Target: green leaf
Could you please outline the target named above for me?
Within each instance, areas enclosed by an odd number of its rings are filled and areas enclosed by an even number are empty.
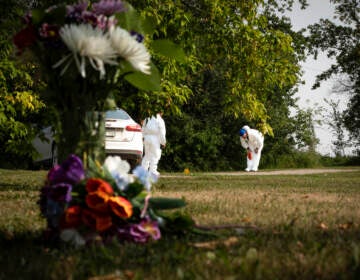
[[[31,11],[32,19],[33,24],[36,25],[40,24],[43,19],[45,15],[45,12],[43,10],[39,9],[35,9]]]
[[[169,58],[172,58],[180,62],[185,62],[185,58],[186,58],[185,54],[182,48],[171,41],[166,39],[160,39],[158,40],[154,40],[151,45],[151,47],[155,53],[162,55]]]
[[[88,170],[87,170],[89,178],[90,177],[98,177],[103,178],[103,174],[98,165],[92,158],[87,156],[86,158],[88,165]]]
[[[142,19],[142,26],[144,33],[150,36],[152,36],[153,35],[155,31],[155,27],[156,23],[154,17],[151,17],[147,16],[146,18]]]
[[[171,209],[183,207],[187,204],[185,202],[183,199],[171,198],[166,198],[160,197],[158,198],[150,198],[149,201],[149,206],[154,209],[159,210]]]
[[[49,13],[45,14],[44,20],[48,22],[49,23],[55,23],[58,25],[63,25],[65,22],[66,9],[65,5],[60,5],[62,6],[58,6],[51,10]]]
[[[126,75],[125,76],[125,80],[126,80],[131,84],[139,89],[144,90],[154,91],[158,91],[161,89],[160,84],[160,74],[158,70],[155,65],[151,62],[151,74],[149,75],[142,73],[138,71],[130,73]]]
[[[177,211],[177,212],[172,213],[169,215],[160,215],[165,221],[164,225],[164,229],[170,232],[177,233],[175,232],[191,231],[193,230],[195,223],[193,219],[188,215],[187,214],[183,214]]]
[[[140,19],[138,14],[136,10],[128,3],[125,4],[126,8],[126,12],[117,14],[116,17],[120,26],[124,29],[128,30],[129,31],[135,31],[139,33],[143,33],[143,32]]]
[[[124,192],[129,199],[133,198],[139,195],[143,190],[144,186],[140,183],[139,182],[135,182],[130,184],[129,184],[127,188]]]

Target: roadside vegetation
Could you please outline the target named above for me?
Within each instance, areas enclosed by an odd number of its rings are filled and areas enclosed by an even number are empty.
[[[323,20],[296,32],[285,12],[297,4],[306,9],[308,0],[266,1],[223,1],[219,6],[217,1],[130,0],[144,21],[144,25],[149,32],[146,38],[152,56],[161,76],[161,90],[152,92],[141,90],[121,81],[112,88],[113,99],[111,103],[123,108],[138,122],[151,113],[164,110],[168,143],[160,163],[163,170],[179,172],[187,168],[200,171],[229,170],[243,170],[243,152],[239,144],[238,130],[246,124],[265,133],[265,147],[263,151],[262,168],[286,166],[289,162],[298,167],[310,167],[322,165],[315,150],[318,143],[314,130],[315,125],[326,125],[336,138],[328,152],[329,155],[344,156],[345,148],[353,147],[354,155],[358,155],[359,145],[359,63],[358,45],[359,39],[357,11],[358,1],[328,0],[334,5],[337,21]],[[1,36],[0,43],[0,145],[2,149],[0,156],[0,168],[28,168],[36,155],[31,143],[42,127],[54,125],[56,111],[51,105],[47,82],[43,78],[41,66],[32,53],[24,53],[19,57],[13,45],[13,36],[23,28],[23,17],[29,9],[48,7],[52,5],[77,2],[73,0],[60,1],[56,0],[9,0],[0,2],[0,10],[4,16],[0,23]],[[351,100],[344,112],[340,112],[336,103],[329,103],[331,110],[321,114],[319,108],[302,109],[297,106],[296,92],[301,80],[301,62],[311,55],[316,57],[321,50],[334,59],[334,65],[317,77],[315,87],[327,79],[336,77],[340,99],[343,93]],[[168,39],[180,46],[186,55],[186,60],[181,63],[157,56],[152,47],[153,40]],[[317,122],[323,118],[323,124]]]
[[[38,195],[47,171],[0,170],[0,243],[2,250],[0,257],[0,279],[222,279],[359,279],[360,272],[360,168],[353,171],[307,175],[258,176],[248,175],[234,176],[216,175],[209,173],[173,173],[165,174],[152,189],[155,196],[184,197],[188,205],[180,211],[190,215],[206,234],[185,233],[178,236],[165,236],[157,242],[144,245],[111,243],[107,246],[98,245],[77,249],[61,244],[54,245],[44,242],[42,233],[45,225],[37,204]]]

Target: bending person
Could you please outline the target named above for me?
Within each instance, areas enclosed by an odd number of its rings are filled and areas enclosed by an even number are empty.
[[[241,146],[247,150],[247,168],[244,170],[248,172],[251,171],[258,171],[258,167],[260,162],[261,154],[262,149],[264,144],[264,137],[261,132],[255,129],[251,129],[249,126],[245,126],[239,131]]]

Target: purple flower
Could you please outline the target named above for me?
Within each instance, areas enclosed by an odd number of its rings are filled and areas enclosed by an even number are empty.
[[[48,193],[48,197],[57,202],[70,202],[71,200],[71,195],[72,185],[65,183],[60,183],[58,184],[52,185]]]
[[[59,38],[59,26],[55,25],[49,25],[48,23],[44,23],[39,30],[39,33],[40,37],[50,39],[55,39]]]
[[[96,27],[98,24],[98,20],[97,16],[93,13],[88,11],[84,11],[81,16],[81,22],[85,23],[89,23],[90,24],[94,27]]]
[[[151,221],[148,217],[144,219],[138,224],[132,224],[125,227],[118,228],[118,238],[121,239],[131,241],[138,243],[145,243],[149,241],[150,239],[155,240],[157,240],[161,238],[161,234],[157,221]]]
[[[78,4],[70,5],[67,6],[67,18],[68,18],[72,21],[78,22],[82,22],[82,15],[85,10],[86,12],[86,10],[88,6],[88,2],[86,1],[82,1],[84,2],[79,2]]]
[[[118,22],[118,20],[114,17],[107,17],[103,15],[98,15],[96,19],[96,27],[97,27],[103,30],[109,29],[113,27],[115,27]]]
[[[52,185],[60,183],[68,183],[72,185],[77,183],[84,178],[85,174],[82,162],[80,158],[75,155],[71,155],[60,165],[58,165],[51,169],[48,174],[48,180],[50,185]]]
[[[144,39],[144,36],[142,34],[138,33],[135,31],[130,31],[130,35],[135,38],[136,41],[140,43],[142,43]]]
[[[102,0],[97,3],[95,3],[92,5],[93,9],[93,12],[98,15],[102,14],[106,16],[110,16],[114,14],[114,13],[126,11],[124,5],[121,0]]]

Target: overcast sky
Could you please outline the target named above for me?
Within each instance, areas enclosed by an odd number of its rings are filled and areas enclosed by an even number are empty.
[[[343,110],[346,106],[346,98],[342,95],[340,96],[331,92],[335,81],[336,80],[332,79],[322,83],[320,88],[313,90],[311,88],[315,81],[315,76],[328,69],[332,62],[325,54],[321,54],[316,61],[311,56],[301,65],[304,72],[303,79],[305,81],[305,85],[300,86],[299,91],[296,96],[300,98],[298,103],[301,108],[317,108],[321,106],[329,109],[329,108],[324,101],[324,98],[333,100],[339,103],[339,107]],[[292,12],[288,14],[291,19],[293,27],[296,30],[303,28],[310,24],[318,22],[320,18],[328,18],[333,20],[334,11],[334,7],[329,0],[308,0],[309,4],[306,10],[301,10],[297,4]],[[315,132],[320,141],[318,147],[318,151],[322,154],[333,154],[331,140],[335,138],[327,126],[323,125],[324,126],[315,126]]]

